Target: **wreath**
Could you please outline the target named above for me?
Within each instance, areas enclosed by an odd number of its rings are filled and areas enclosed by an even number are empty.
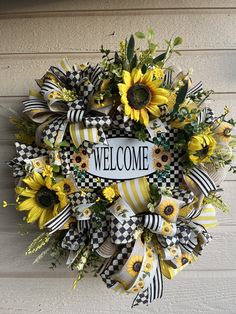
[[[150,303],[163,295],[163,277],[171,279],[199,256],[211,239],[208,229],[217,225],[216,209],[228,210],[219,193],[221,183],[224,179],[227,170],[236,171],[232,164],[235,141],[232,131],[236,121],[226,118],[230,110],[226,106],[221,116],[216,116],[209,106],[210,95],[214,92],[204,90],[201,82],[193,86],[190,72],[176,72],[169,60],[173,53],[180,54],[177,49],[183,40],[179,37],[166,41],[167,47],[163,53],[157,54],[158,46],[153,40],[154,31],[150,29],[145,33],[139,32],[120,42],[118,51],[113,52],[101,47],[102,59],[98,64],[71,64],[65,58],[58,67],[51,66],[43,77],[37,80],[38,89],[30,91],[28,99],[23,102],[23,115],[11,116],[11,121],[18,129],[16,136],[16,156],[9,163],[17,182],[16,189],[16,209],[27,214],[23,219],[26,226],[35,222],[41,232],[28,247],[26,254],[37,253],[36,262],[48,255],[52,258],[51,267],[55,268],[60,259],[66,257],[66,265],[77,272],[74,287],[88,269],[99,275],[108,287],[118,292],[134,293],[133,306]],[[135,48],[135,38],[148,42],[146,49]],[[4,201],[2,206],[6,207],[8,203]]]

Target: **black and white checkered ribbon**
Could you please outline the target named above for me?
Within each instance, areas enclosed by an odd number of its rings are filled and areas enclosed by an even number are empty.
[[[14,177],[18,177],[23,176],[26,172],[25,168],[26,162],[27,160],[39,157],[48,155],[48,151],[46,149],[24,144],[17,142],[15,142],[16,153],[16,157],[11,160],[8,164],[13,170],[13,175]]]

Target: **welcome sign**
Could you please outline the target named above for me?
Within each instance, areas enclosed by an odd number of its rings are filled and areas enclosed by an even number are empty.
[[[109,145],[103,145],[99,144],[95,146],[94,151],[90,158],[89,162],[89,166],[87,170],[88,173],[94,176],[108,179],[117,180],[131,179],[150,175],[151,173],[155,172],[152,155],[154,147],[154,144],[148,141],[143,142],[138,140],[138,139],[126,137],[122,138],[116,137],[118,138],[109,138],[107,141]]]
[[[180,185],[182,178],[181,166],[179,162],[179,153],[174,147],[175,129],[165,133],[165,141],[169,143],[170,150],[166,151],[155,145],[151,139],[142,142],[133,136],[132,132],[121,132],[121,130],[113,129],[107,130],[106,134],[107,144],[98,144],[94,145],[93,152],[90,156],[85,156],[82,151],[75,153],[73,143],[71,143],[70,162],[70,170],[74,175],[77,184],[80,188],[91,189],[102,188],[120,181],[138,178],[145,176],[149,183],[154,183],[161,187],[165,186],[169,188],[173,185],[177,187]],[[162,180],[163,172],[165,172],[165,180]]]

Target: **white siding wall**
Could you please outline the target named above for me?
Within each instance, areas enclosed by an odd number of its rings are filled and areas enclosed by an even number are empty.
[[[129,33],[139,30],[145,31],[148,25],[155,29],[159,41],[174,35],[183,36],[182,57],[174,59],[183,69],[194,68],[194,81],[203,80],[205,86],[216,91],[213,106],[218,113],[226,103],[232,108],[232,115],[236,116],[236,1],[204,0],[193,1],[169,0],[98,0],[52,0],[48,1],[38,0],[30,0],[12,1],[0,0],[0,105],[21,110],[21,101],[26,95],[35,78],[40,78],[50,64],[56,65],[65,54],[74,61],[77,57],[82,63],[86,60],[96,61],[99,57],[98,51],[102,42],[107,47],[115,49],[117,43]],[[74,292],[71,288],[74,274],[68,272],[62,267],[53,272],[49,270],[47,262],[37,265],[32,265],[32,258],[23,256],[25,249],[30,240],[30,236],[19,236],[20,215],[14,208],[0,208],[0,314],[21,313],[59,313],[63,314],[76,313],[118,314],[130,312],[131,297],[117,295],[107,289],[99,279],[89,277],[81,282]],[[228,215],[219,213],[220,227],[213,231],[214,240],[208,247],[199,261],[180,274],[172,281],[165,281],[164,297],[147,308],[141,307],[132,311],[138,313],[236,313],[236,244],[235,178],[229,174],[223,187],[225,200],[231,205],[231,211]],[[0,116],[0,199],[10,199],[13,195],[13,181],[10,172],[4,163],[14,155],[14,130],[7,120]]]

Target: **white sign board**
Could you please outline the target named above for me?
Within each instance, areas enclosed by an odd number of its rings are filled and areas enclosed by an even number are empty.
[[[137,139],[133,138],[120,137],[118,138],[107,138],[108,145],[101,145],[103,144],[96,145],[93,153],[90,158],[89,163],[89,168],[87,172],[95,176],[104,178],[117,180],[137,178],[149,175],[156,171],[153,167],[152,153],[154,144],[148,141],[142,142]]]

